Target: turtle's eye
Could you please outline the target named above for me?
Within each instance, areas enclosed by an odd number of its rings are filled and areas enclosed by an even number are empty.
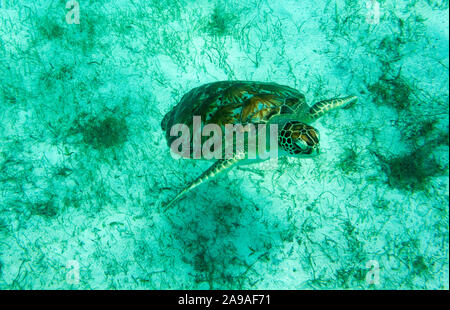
[[[311,146],[308,145],[307,142],[301,139],[298,139],[293,142],[296,148],[301,151],[305,151],[305,152],[311,149]]]
[[[290,154],[295,156],[314,155],[318,152],[319,142],[318,132],[313,127],[303,123],[296,121],[291,121],[286,123],[280,133],[279,143],[282,148]]]

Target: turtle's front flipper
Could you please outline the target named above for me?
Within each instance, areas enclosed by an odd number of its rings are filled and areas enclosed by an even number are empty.
[[[333,109],[340,107],[346,108],[352,105],[357,101],[357,97],[355,96],[346,96],[348,97],[329,99],[318,102],[311,107],[309,113],[310,120],[313,121],[325,114],[327,112]]]
[[[240,153],[229,159],[221,159],[216,162],[199,177],[191,183],[179,193],[170,201],[164,205],[165,211],[170,207],[185,194],[193,189],[202,183],[222,172],[232,167],[246,156]]]

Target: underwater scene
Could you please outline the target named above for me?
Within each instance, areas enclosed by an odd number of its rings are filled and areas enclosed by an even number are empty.
[[[0,0],[0,290],[58,289],[75,290],[107,289],[184,290],[284,289],[449,290],[449,0],[296,0],[38,0],[34,1]],[[276,124],[274,145],[279,155],[266,160],[245,160],[236,149],[229,158],[184,158],[173,153],[174,125],[194,130],[195,116],[202,116],[200,128],[208,124],[220,129],[227,124]]]

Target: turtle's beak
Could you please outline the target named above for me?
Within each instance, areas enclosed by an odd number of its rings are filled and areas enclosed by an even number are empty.
[[[316,156],[320,154],[320,149],[319,145],[315,145],[312,149],[311,152],[309,156],[314,157],[312,156]]]
[[[314,146],[314,149],[312,153],[312,155],[319,155],[320,153],[320,148],[318,144],[315,148]]]

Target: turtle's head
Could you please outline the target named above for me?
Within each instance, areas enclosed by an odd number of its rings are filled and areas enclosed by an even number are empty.
[[[278,143],[281,148],[286,151],[288,155],[298,157],[310,157],[319,154],[319,135],[317,130],[311,126],[301,122],[297,121],[289,121],[284,124],[282,128],[279,132],[278,139]]]

